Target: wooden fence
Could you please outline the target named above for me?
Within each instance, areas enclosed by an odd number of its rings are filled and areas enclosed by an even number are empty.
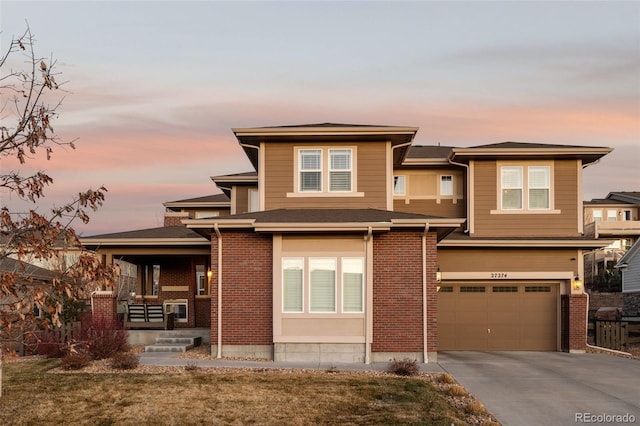
[[[595,342],[596,346],[617,350],[626,350],[629,344],[640,343],[640,322],[614,321],[595,321],[594,329],[595,333]]]

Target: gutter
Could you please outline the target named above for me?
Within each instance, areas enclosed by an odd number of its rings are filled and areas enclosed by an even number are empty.
[[[217,253],[217,265],[218,270],[217,285],[217,302],[218,306],[217,315],[217,351],[216,358],[218,359],[222,358],[222,239],[221,234],[218,227],[218,224],[214,224],[214,230],[216,234],[218,242]]]
[[[426,239],[429,228],[429,224],[426,224],[421,238],[422,248],[422,280],[423,302],[423,361],[426,365],[428,362],[428,336],[427,303],[428,299],[427,294],[427,266]]]
[[[373,308],[372,303],[373,297],[372,292],[372,288],[369,284],[373,274],[369,274],[369,267],[372,266],[372,260],[370,256],[372,257],[372,251],[371,247],[372,239],[372,228],[370,225],[364,238],[365,242],[365,265],[366,269],[365,278],[365,298],[366,296],[365,306],[365,364],[371,364],[371,342],[370,333],[372,329],[372,314]]]
[[[453,161],[450,154],[448,159],[449,163],[455,165],[463,167],[466,169],[467,193],[466,211],[467,215],[467,225],[464,231],[465,234],[469,234],[470,230],[470,226],[471,216],[470,212],[471,210],[471,202],[472,198],[470,192],[471,194],[471,178],[468,164],[460,163]]]

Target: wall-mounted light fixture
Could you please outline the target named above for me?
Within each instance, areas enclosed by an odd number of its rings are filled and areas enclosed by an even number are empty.
[[[436,282],[440,283],[442,280],[442,274],[439,267],[438,266],[436,273]]]
[[[212,269],[208,269],[207,272],[207,277],[209,284],[210,282],[213,274],[211,270]]]
[[[578,291],[582,289],[583,284],[581,279],[580,279],[579,275],[577,275],[574,277],[573,284],[573,289]]]

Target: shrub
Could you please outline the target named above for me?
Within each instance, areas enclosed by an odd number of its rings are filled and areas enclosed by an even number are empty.
[[[465,412],[468,414],[475,415],[480,415],[485,413],[485,409],[482,403],[476,400],[475,400],[468,403],[465,408]]]
[[[419,374],[419,368],[416,360],[411,359],[407,358],[400,360],[394,358],[390,362],[388,368],[388,372],[401,376],[411,376]]]
[[[61,367],[66,370],[76,370],[81,369],[89,365],[92,360],[88,345],[83,342],[70,342],[65,349],[65,355],[61,359]]]
[[[120,323],[115,323],[107,321],[91,321],[89,326],[83,333],[83,339],[89,343],[91,355],[96,359],[105,359],[110,357],[119,352],[123,352],[129,349],[127,341],[128,337],[128,332],[124,329]]]
[[[200,370],[200,368],[197,363],[196,361],[188,361],[186,365],[184,366],[184,370],[190,372],[195,372]]]
[[[448,394],[451,396],[455,397],[459,397],[466,396],[467,394],[466,390],[462,386],[458,385],[452,385],[448,390]]]
[[[126,352],[118,352],[113,355],[110,359],[109,364],[111,368],[124,370],[137,368],[139,364],[139,355],[133,352],[128,351]]]
[[[438,382],[448,384],[452,384],[456,383],[455,379],[450,374],[446,373],[445,374],[439,375],[437,379]]]

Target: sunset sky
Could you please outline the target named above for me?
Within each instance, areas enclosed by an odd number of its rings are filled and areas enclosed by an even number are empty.
[[[50,162],[38,157],[27,163],[29,170],[45,169],[55,181],[40,209],[51,203],[62,204],[80,190],[105,185],[109,191],[107,201],[88,225],[76,225],[83,235],[162,226],[163,202],[218,193],[209,176],[252,170],[230,128],[326,122],[420,126],[415,143],[466,146],[511,141],[614,147],[600,164],[585,169],[584,199],[603,197],[612,191],[640,189],[640,2],[211,2],[81,2],[16,2],[3,0],[0,4],[3,49],[28,23],[37,40],[38,54],[56,57],[67,94],[54,127],[58,136],[66,140],[78,139],[76,151],[56,150]],[[19,209],[16,198],[2,193],[1,203]],[[17,163],[4,157],[0,166],[4,172],[17,168]]]

